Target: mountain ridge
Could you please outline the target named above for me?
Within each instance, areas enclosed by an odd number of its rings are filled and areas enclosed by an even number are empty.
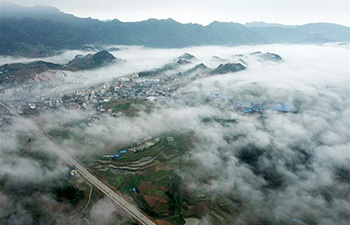
[[[300,44],[305,43],[344,42],[349,42],[349,28],[344,26],[326,23],[309,24],[293,27],[284,27],[272,25],[268,26],[265,22],[263,27],[251,27],[232,22],[221,22],[215,21],[205,26],[193,23],[182,24],[170,18],[161,20],[153,19],[136,22],[123,22],[116,19],[106,22],[90,18],[80,18],[63,12],[56,8],[49,6],[43,6],[25,7],[6,2],[1,2],[0,27],[0,55],[17,55],[29,57],[50,55],[58,51],[66,49],[81,49],[85,44],[106,45],[138,45],[157,48],[177,48],[208,45],[248,45],[282,43]]]
[[[21,83],[28,80],[33,78],[41,73],[46,72],[49,70],[57,70],[76,71],[96,69],[113,63],[121,62],[122,60],[114,57],[112,54],[105,50],[103,50],[93,54],[81,55],[77,55],[71,60],[67,63],[63,64],[59,64],[47,61],[37,60],[32,62],[22,63],[23,62],[5,64],[0,66],[0,84],[6,83],[10,83],[14,82]]]

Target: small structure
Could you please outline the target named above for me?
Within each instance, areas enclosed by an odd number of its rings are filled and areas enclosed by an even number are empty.
[[[248,108],[247,106],[246,112],[249,113],[262,113],[265,108],[265,106],[264,105],[251,103],[251,104]]]
[[[120,153],[123,154],[129,152],[126,150],[120,150]]]
[[[74,177],[79,178],[80,176],[77,170],[75,169],[74,169],[70,171],[70,175],[72,175]]]
[[[173,142],[174,140],[174,138],[172,137],[166,137],[167,141],[169,142]]]
[[[36,104],[32,103],[28,103],[28,104],[31,110],[32,109],[36,109],[36,107],[37,109]]]
[[[80,127],[85,127],[86,125],[86,123],[84,122],[82,122],[77,125]]]
[[[102,157],[105,158],[113,158],[115,156],[112,154],[106,154]]]
[[[145,143],[142,143],[142,141],[140,141],[136,143],[138,145],[135,147],[129,148],[130,151],[134,152],[143,151],[157,144],[160,140],[160,138],[155,138],[154,140],[150,141],[145,141]],[[151,138],[146,139],[148,140]]]

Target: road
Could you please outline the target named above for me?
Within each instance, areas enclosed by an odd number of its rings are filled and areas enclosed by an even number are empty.
[[[20,120],[23,127],[27,129],[33,133],[37,138],[41,140],[62,159],[71,166],[75,167],[81,175],[83,177],[103,193],[128,213],[140,223],[144,225],[155,225],[155,223],[153,222],[146,216],[137,208],[133,205],[129,203],[98,179],[93,175],[83,166],[74,159],[69,155],[59,146],[45,135],[40,130],[34,123],[35,122],[30,122],[21,116],[10,106],[0,101],[1,106],[6,108],[9,112]]]

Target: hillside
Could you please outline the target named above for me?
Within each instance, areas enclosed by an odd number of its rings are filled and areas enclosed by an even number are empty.
[[[299,26],[285,27],[278,24],[253,26],[249,25],[245,26],[237,23],[224,23],[216,21],[206,26],[195,24],[182,24],[171,19],[161,20],[151,19],[139,22],[123,22],[116,20],[105,22],[89,18],[79,18],[49,6],[25,7],[6,2],[1,2],[0,27],[0,55],[20,55],[29,57],[50,55],[57,51],[65,49],[78,49],[87,44],[106,45],[110,44],[131,45],[141,45],[149,47],[166,48],[175,48],[205,45],[245,45],[279,43],[313,43],[336,42],[349,42],[349,28],[344,26],[321,23]]]
[[[83,55],[79,55],[75,56],[75,58],[69,62],[68,61],[67,68],[68,68],[72,70],[81,70],[98,68],[110,63],[114,60],[116,59],[112,54],[105,50],[98,52],[95,54],[89,54],[85,56]]]
[[[112,54],[105,50],[93,54],[83,55],[78,55],[73,59],[66,64],[57,64],[49,62],[41,61],[37,61],[26,63],[19,63],[5,64],[0,67],[0,84],[6,83],[10,83],[15,82],[20,83],[34,78],[41,73],[51,70],[61,70],[74,71],[94,69],[110,64],[114,62],[120,61],[120,59],[115,58]]]

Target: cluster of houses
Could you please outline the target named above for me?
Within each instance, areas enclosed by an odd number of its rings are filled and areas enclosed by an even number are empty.
[[[24,100],[15,102],[18,113],[23,114],[34,114],[40,111],[46,110],[50,110],[61,107],[76,109],[83,109],[89,107],[95,107],[99,113],[112,113],[106,111],[102,106],[102,104],[107,103],[113,100],[117,100],[125,98],[132,99],[141,99],[156,102],[169,103],[173,102],[172,93],[182,86],[177,82],[169,82],[169,78],[163,77],[160,74],[158,78],[150,77],[151,78],[139,77],[136,73],[128,76],[117,78],[110,82],[94,86],[89,88],[70,91],[66,91],[62,93],[54,94],[50,96],[43,96],[37,95],[29,96],[25,96]],[[24,84],[20,87],[5,90],[5,94],[12,94],[8,92],[14,91],[17,93],[29,91],[30,93],[31,85]],[[14,90],[19,88],[21,88],[19,92]]]
[[[174,102],[174,92],[192,81],[208,75],[195,72],[187,73],[178,73],[174,72],[173,74],[166,73],[153,76],[141,77],[136,73],[131,74],[127,76],[119,77],[109,82],[82,89],[60,92],[53,91],[51,95],[43,97],[39,87],[46,88],[52,87],[54,90],[58,84],[54,87],[51,82],[36,84],[26,83],[17,87],[3,90],[6,95],[14,95],[18,93],[29,93],[19,101],[13,102],[18,113],[27,115],[39,113],[40,111],[51,110],[62,107],[73,109],[79,109],[92,108],[96,109],[96,115],[108,113],[114,116],[121,116],[121,113],[115,113],[110,110],[106,110],[102,105],[109,102],[127,98],[130,99],[138,99],[167,104]],[[234,110],[251,114],[262,114],[266,108],[264,104],[254,103],[250,103],[232,102],[232,97],[219,93],[206,93],[205,98],[212,100],[216,100],[224,102],[224,106],[230,110]],[[271,108],[280,112],[293,112],[292,107],[284,104],[277,104]],[[93,123],[97,121],[96,117],[92,117],[89,123]],[[61,80],[59,85],[62,85]]]
[[[283,113],[293,113],[297,111],[291,106],[287,104],[275,103],[267,103],[255,102],[239,101],[235,100],[232,96],[216,92],[211,92],[209,93],[205,93],[203,94],[203,98],[207,101],[213,102],[215,105],[215,102],[218,107],[223,107],[228,109],[228,110],[249,114],[258,114],[262,116],[263,116],[265,110],[267,109],[277,111]]]
[[[138,152],[143,151],[159,143],[160,142],[160,138],[153,138],[152,136],[148,136],[148,137],[138,139],[134,144],[128,147],[118,151],[117,153],[109,154],[105,154],[101,157],[104,159],[117,159],[122,157],[122,156],[130,151],[131,152]],[[174,141],[174,138],[172,137],[167,137],[167,141],[170,142]]]
[[[103,159],[116,159],[121,157],[122,155],[127,153],[129,151],[125,149],[121,150],[118,151],[120,152],[113,154],[107,154],[103,155]]]

